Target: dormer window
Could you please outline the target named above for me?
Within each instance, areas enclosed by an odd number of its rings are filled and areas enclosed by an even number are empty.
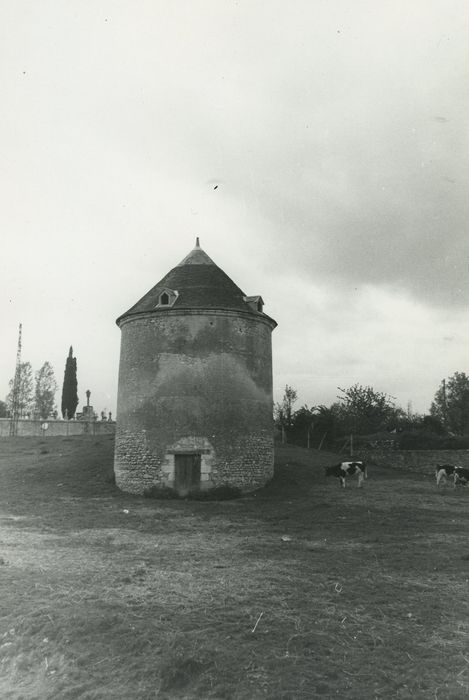
[[[264,303],[262,297],[257,295],[258,296],[247,296],[243,297],[244,301],[247,303],[251,310],[261,313],[263,312],[263,307]]]
[[[175,302],[178,297],[178,292],[175,290],[173,290],[166,288],[160,291],[160,293],[158,297],[158,301],[155,308],[169,308],[173,306]]]

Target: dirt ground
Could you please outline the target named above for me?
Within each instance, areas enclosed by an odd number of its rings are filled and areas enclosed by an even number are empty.
[[[436,487],[431,468],[427,476],[371,466],[363,489],[357,489],[355,480],[342,490],[335,479],[325,479],[322,467],[337,460],[337,455],[285,446],[277,448],[275,480],[265,488],[245,498],[221,502],[159,501],[121,494],[112,482],[112,436],[66,438],[3,438],[0,444],[0,698],[15,700],[220,698],[233,700],[334,698],[367,699],[413,698],[449,700],[469,697],[469,601],[468,488]]]

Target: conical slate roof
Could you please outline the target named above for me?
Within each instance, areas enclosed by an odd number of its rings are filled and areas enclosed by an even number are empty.
[[[165,313],[167,308],[158,306],[160,296],[164,291],[170,290],[177,293],[177,298],[171,305],[171,309],[220,309],[246,312],[268,317],[261,312],[254,312],[252,307],[245,300],[245,294],[211,259],[199,246],[198,237],[195,248],[174,268],[169,272],[133,306],[118,318],[116,322],[119,326],[123,318],[149,312]]]

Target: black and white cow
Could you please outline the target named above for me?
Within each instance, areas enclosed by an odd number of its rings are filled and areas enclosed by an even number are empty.
[[[438,487],[442,479],[445,484],[449,477],[454,477],[456,467],[453,465],[444,464],[436,465],[435,470],[436,483]]]
[[[469,469],[457,466],[454,470],[454,484],[455,488],[458,483],[462,485],[466,485],[469,481]]]
[[[367,472],[365,463],[362,461],[345,461],[338,464],[326,467],[325,468],[325,476],[333,476],[340,479],[341,486],[345,488],[345,480],[347,476],[351,476],[358,475],[358,487],[362,487],[363,479],[367,477]]]

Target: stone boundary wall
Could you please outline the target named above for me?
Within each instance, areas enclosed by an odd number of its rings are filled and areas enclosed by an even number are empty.
[[[356,450],[355,459],[362,459],[370,464],[375,463],[381,466],[386,466],[414,471],[421,473],[433,474],[436,464],[449,464],[469,468],[469,450],[389,450],[377,448],[365,448]]]
[[[91,435],[114,434],[116,427],[116,423],[107,421],[84,421],[72,420],[68,421],[60,420],[41,420],[19,419],[17,426],[17,437],[41,437],[81,435],[86,434]],[[0,421],[0,438],[10,436],[10,419],[3,417]],[[45,431],[42,427],[45,424],[49,425]]]

